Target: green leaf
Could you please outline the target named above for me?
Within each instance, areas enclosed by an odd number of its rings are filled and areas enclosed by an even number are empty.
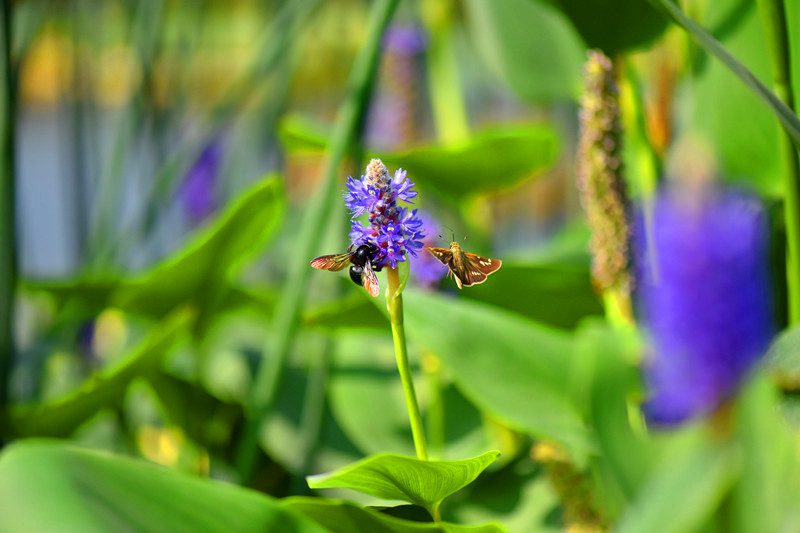
[[[638,410],[638,403],[643,395],[638,369],[634,366],[642,350],[640,339],[632,332],[613,329],[605,322],[598,319],[584,322],[576,333],[574,366],[570,369],[570,388],[581,396],[582,407],[594,432],[598,452],[589,457],[597,488],[593,501],[605,511],[604,515],[614,517],[630,504],[652,469],[652,464],[659,451],[647,437]]]
[[[260,445],[267,454],[291,473],[300,476],[308,474],[309,465],[303,465],[303,455],[297,450],[304,450],[308,446],[307,435],[304,431],[303,402],[297,400],[306,397],[309,384],[309,373],[307,369],[299,369],[291,367],[287,369],[273,407],[261,427],[259,438]],[[363,455],[359,449],[355,447],[331,411],[330,403],[326,401],[323,409],[321,434],[314,444],[314,459],[311,469],[333,469],[350,463]]]
[[[336,337],[334,364],[328,389],[330,407],[342,429],[363,454],[375,454],[385,452],[413,455],[415,450],[409,424],[402,384],[398,374],[392,340],[385,330],[379,334],[341,334]],[[451,459],[474,455],[490,446],[484,430],[480,412],[452,387],[443,389],[444,412],[443,459]],[[421,372],[416,372],[416,353],[412,348],[410,357],[415,378],[422,378]],[[424,403],[421,407],[425,411]]]
[[[759,97],[738,81],[735,76],[723,63],[710,59],[706,54],[699,54],[698,59],[705,59],[707,64],[692,79],[692,93],[687,95],[690,105],[677,106],[685,115],[679,119],[691,125],[687,133],[690,139],[697,136],[711,143],[720,164],[720,177],[725,180],[757,188],[762,194],[779,197],[783,190],[779,149],[779,130],[769,109],[759,103]],[[770,80],[770,63],[764,39],[763,26],[754,5],[738,17],[736,26],[726,33],[722,43],[739,61],[746,65],[761,80]],[[716,21],[732,8],[719,1],[710,4],[704,17],[709,27],[718,25]],[[718,98],[721,91],[725,92],[725,98]]]
[[[467,526],[445,523],[434,523],[414,522],[394,517],[371,509],[363,508],[349,502],[319,498],[299,497],[290,497],[281,502],[282,506],[303,515],[315,521],[333,533],[349,533],[358,532],[381,533],[499,533],[504,531],[499,525],[489,524],[481,526]]]
[[[563,15],[549,6],[528,0],[470,0],[465,3],[468,25],[476,50],[490,70],[501,79],[518,95],[527,101],[538,103],[555,100],[576,99],[579,95],[581,83],[581,67],[585,58],[583,43]]]
[[[545,260],[535,262],[517,263],[510,261],[504,261],[503,266],[491,279],[490,283],[475,286],[464,292],[465,297],[492,304],[517,312],[540,323],[567,329],[573,328],[581,318],[591,315],[603,315],[603,307],[592,286],[588,260],[584,263]]]
[[[733,532],[752,533],[763,531],[787,531],[793,529],[800,519],[797,503],[800,499],[800,465],[797,458],[797,430],[788,425],[779,408],[780,394],[763,373],[750,382],[740,394],[736,412],[736,434],[741,445],[744,459],[740,478],[731,495],[731,505],[727,506],[731,514],[728,521]]]
[[[667,26],[661,15],[654,9],[642,0],[546,0],[565,13],[589,47],[602,49],[607,55],[612,56],[620,52],[647,45],[663,33]],[[543,49],[540,53],[545,53]]]
[[[381,160],[392,168],[396,167],[408,170],[410,178],[423,189],[433,191],[443,198],[457,201],[474,194],[505,189],[521,183],[524,179],[549,168],[555,162],[560,150],[558,137],[552,126],[542,124],[537,126],[493,128],[482,132],[459,145],[451,146],[436,146],[417,148],[405,152],[380,154]]]
[[[260,250],[264,243],[277,229],[282,219],[285,208],[285,199],[282,184],[278,178],[273,177],[260,182],[234,202],[232,206],[208,227],[197,235],[177,253],[137,278],[123,284],[114,294],[113,303],[126,310],[158,316],[185,302],[196,302],[204,309],[209,304],[218,304],[225,291],[226,285],[244,260]]]
[[[739,475],[741,465],[740,456],[735,448],[726,446],[718,442],[710,442],[709,438],[701,434],[680,435],[684,438],[672,447],[671,453],[663,459],[623,516],[616,531],[621,533],[651,531],[670,533],[697,531],[712,515]]]
[[[311,328],[319,328],[325,330],[372,329],[382,331],[386,331],[390,324],[387,316],[379,311],[367,298],[370,298],[362,288],[357,291],[352,291],[346,296],[342,298],[314,306],[303,314],[303,326]]]
[[[384,152],[377,155],[386,164],[393,169],[397,167],[409,170],[411,179],[423,189],[435,192],[442,198],[457,202],[471,195],[510,188],[537,173],[545,170],[554,164],[560,151],[559,138],[554,128],[546,124],[531,126],[509,126],[488,129],[458,145],[420,147],[403,152],[389,153]],[[281,136],[287,149],[315,146],[322,150],[326,145],[326,135],[319,133],[319,126],[310,126],[308,121],[298,117],[290,117],[281,122]]]
[[[800,119],[763,83],[749,70],[735,58],[715,39],[698,24],[684,14],[678,6],[670,0],[648,0],[652,4],[661,7],[672,20],[690,34],[698,44],[708,52],[716,57],[768,106],[797,146],[800,146]]]
[[[332,472],[307,477],[309,486],[314,489],[331,488],[348,488],[387,500],[400,500],[415,504],[425,508],[433,515],[438,507],[445,498],[469,484],[488,466],[498,458],[500,453],[496,451],[491,451],[471,459],[455,461],[430,461],[392,454],[381,454],[372,456]]]
[[[55,401],[35,406],[20,406],[11,411],[10,422],[13,433],[20,436],[40,436],[67,437],[80,425],[100,410],[109,406],[119,405],[123,397],[128,384],[134,379],[148,374],[156,369],[178,338],[186,329],[194,317],[194,313],[187,309],[176,311],[164,319],[162,323],[153,329],[148,336],[116,364],[99,372],[90,378],[77,391]]]
[[[274,176],[256,184],[230,205],[220,216],[194,236],[178,251],[141,274],[127,279],[110,276],[77,280],[70,282],[27,282],[26,287],[30,290],[41,290],[54,295],[60,306],[74,299],[89,312],[98,312],[107,306],[116,306],[130,312],[158,318],[178,306],[189,303],[198,307],[201,316],[224,305],[255,304],[270,310],[273,301],[267,296],[259,297],[233,285],[233,278],[242,262],[260,249],[280,225],[285,209],[285,197],[281,181]]]
[[[785,390],[796,390],[800,389],[800,326],[796,326],[781,333],[773,343],[770,348],[767,355],[767,361],[769,362],[770,370],[778,384]]]
[[[3,518],[2,529],[7,533],[38,531],[117,531],[121,530],[157,532],[194,531],[217,532],[242,531],[278,531],[290,533],[325,533],[324,528],[280,505],[265,495],[226,484],[184,475],[140,461],[99,452],[78,449],[61,443],[45,441],[20,441],[6,448],[0,458],[0,514]]]
[[[547,471],[528,456],[522,456],[516,461],[498,471],[487,473],[478,482],[471,485],[448,501],[444,514],[446,518],[461,523],[481,523],[489,521],[500,523],[511,532],[528,533],[552,533],[563,532],[565,528],[554,512],[558,509],[560,502]]]
[[[565,333],[542,326],[513,313],[491,306],[462,299],[449,298],[408,289],[404,296],[406,331],[413,341],[440,358],[461,390],[470,401],[511,427],[535,436],[555,440],[572,452],[583,454],[592,448],[591,438],[568,388],[573,349],[572,341]]]

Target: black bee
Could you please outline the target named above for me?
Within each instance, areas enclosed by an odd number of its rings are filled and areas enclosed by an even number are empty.
[[[375,274],[375,270],[380,270],[380,267],[374,270],[371,263],[379,249],[373,244],[368,242],[359,246],[356,250],[339,254],[320,256],[310,261],[310,265],[315,268],[333,271],[339,271],[351,264],[349,274],[354,283],[365,286],[364,287],[373,298],[379,296],[379,286],[377,278]]]

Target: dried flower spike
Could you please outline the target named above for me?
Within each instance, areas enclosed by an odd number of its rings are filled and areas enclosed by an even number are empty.
[[[352,221],[350,236],[352,246],[357,247],[368,242],[374,244],[378,249],[371,263],[378,268],[388,265],[395,269],[398,263],[406,261],[409,254],[413,256],[423,247],[421,240],[425,235],[417,211],[399,206],[397,201],[410,202],[418,195],[413,189],[414,185],[406,176],[406,172],[398,168],[393,178],[384,164],[378,159],[372,159],[366,169],[366,174],[359,180],[348,178],[345,201],[354,218],[365,213],[369,214],[369,224],[366,228],[357,220]]]
[[[629,285],[628,267],[629,263],[629,227],[626,215],[627,200],[622,176],[620,111],[618,101],[618,92],[613,77],[613,67],[611,61],[599,51],[591,51],[584,67],[584,92],[581,100],[580,123],[580,139],[577,165],[578,187],[591,232],[591,247],[593,258],[592,271],[593,277],[602,290],[619,289],[627,292]]]

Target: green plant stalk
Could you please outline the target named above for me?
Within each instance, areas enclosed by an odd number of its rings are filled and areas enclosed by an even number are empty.
[[[424,352],[422,356],[422,365],[429,388],[430,397],[426,411],[426,419],[431,452],[434,458],[441,459],[443,455],[446,436],[445,425],[444,386],[441,364],[436,356],[428,352]]]
[[[787,132],[781,135],[780,146],[786,180],[785,191],[785,218],[787,242],[787,264],[786,268],[788,295],[788,312],[790,324],[797,324],[800,320],[800,164],[797,150]],[[790,49],[786,21],[784,0],[758,0],[758,5],[765,31],[768,48],[770,52],[774,94],[794,113],[795,109],[791,78],[791,68]]]
[[[113,266],[119,250],[119,245],[115,238],[117,233],[117,218],[124,181],[125,164],[131,153],[130,147],[134,145],[146,122],[148,98],[146,92],[159,44],[157,38],[162,25],[165,8],[161,2],[142,2],[137,4],[131,30],[132,40],[141,58],[143,67],[142,81],[133,100],[118,120],[114,128],[114,139],[108,160],[104,164],[104,169],[96,186],[97,196],[95,211],[92,221],[88,243],[87,242],[91,269],[102,272]]]
[[[334,340],[327,338],[321,351],[314,356],[309,373],[308,383],[303,402],[303,408],[300,426],[302,437],[301,461],[298,475],[292,477],[290,488],[290,494],[295,495],[307,494],[309,490],[305,477],[311,470],[322,432],[325,412],[326,394],[331,362],[331,354]]]
[[[776,117],[784,127],[796,146],[800,148],[800,118],[772,91],[741,63],[737,60],[711,35],[683,12],[672,0],[647,0],[687,32],[700,46],[719,60],[769,107]]]
[[[248,422],[237,456],[236,465],[242,481],[247,482],[251,477],[258,449],[258,430],[275,397],[283,375],[292,341],[295,333],[311,270],[307,263],[317,250],[334,203],[342,201],[337,190],[338,182],[336,178],[340,163],[356,138],[363,124],[379,64],[381,37],[400,0],[381,0],[374,3],[371,9],[365,42],[356,58],[351,72],[348,95],[338,112],[324,174],[318,186],[318,190],[305,214],[288,278],[275,310],[272,328],[276,338],[265,348],[265,359],[260,366],[256,375],[248,408]]]
[[[17,255],[15,197],[15,145],[14,138],[16,114],[16,82],[12,54],[12,9],[11,2],[3,2],[0,13],[2,17],[2,66],[3,83],[0,131],[0,444],[5,433],[5,409],[8,404],[11,369],[15,351],[13,332],[14,303],[17,283]]]
[[[403,317],[402,287],[400,286],[398,270],[394,268],[387,268],[388,283],[387,296],[387,306],[390,317],[396,358],[407,406],[417,458],[427,461],[428,455],[422,418],[418,404],[412,376],[409,363]]]
[[[427,68],[432,109],[438,139],[445,144],[456,144],[466,141],[469,136],[469,128],[463,94],[459,79],[452,34],[452,13],[454,6],[451,1],[434,0],[426,3],[423,10],[425,22],[432,40],[427,53]]]

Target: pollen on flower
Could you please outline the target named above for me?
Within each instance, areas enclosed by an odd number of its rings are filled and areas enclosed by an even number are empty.
[[[423,247],[421,241],[425,234],[416,211],[399,206],[397,202],[413,203],[410,201],[418,195],[413,189],[414,185],[406,175],[405,171],[398,169],[393,178],[380,159],[372,159],[360,181],[348,177],[345,204],[355,218],[368,213],[369,225],[365,228],[359,220],[352,220],[350,236],[352,246],[358,246],[369,241],[377,247],[378,251],[372,262],[377,267],[388,265],[395,269],[398,262],[405,262],[409,254],[413,256]]]

